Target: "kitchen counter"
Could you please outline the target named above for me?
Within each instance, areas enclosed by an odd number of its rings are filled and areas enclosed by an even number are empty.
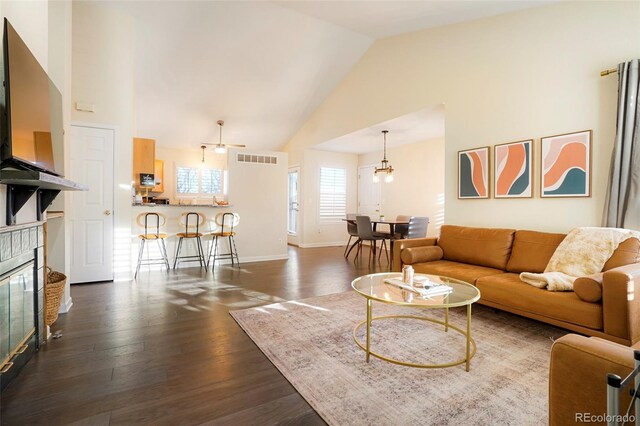
[[[135,207],[188,207],[186,208],[193,207],[197,207],[220,208],[225,208],[232,207],[232,205],[223,205],[201,204],[161,204],[149,203],[137,204],[133,203],[132,206]]]
[[[180,225],[180,218],[184,213],[193,212],[203,215],[208,223],[201,227],[202,232],[209,232],[216,227],[209,222],[214,221],[217,215],[233,211],[233,206],[226,206],[194,204],[186,204],[182,205],[174,204],[160,204],[154,205],[138,204],[133,206],[132,217],[132,228],[136,234],[141,228],[138,222],[138,218],[145,213],[159,213],[165,217],[166,223],[163,227],[163,232],[173,235],[178,232],[184,232],[184,225]]]

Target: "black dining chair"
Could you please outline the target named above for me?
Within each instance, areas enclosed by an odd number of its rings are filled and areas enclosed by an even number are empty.
[[[408,227],[408,231],[406,237],[410,239],[421,238],[426,238],[427,230],[429,222],[429,217],[411,217]]]
[[[372,254],[375,261],[377,241],[381,241],[381,250],[384,246],[385,255],[389,263],[389,257],[386,244],[387,235],[375,232],[373,233],[371,221],[369,216],[356,216],[357,231],[359,240],[358,249],[356,255],[356,260],[362,251],[362,246],[364,241],[369,241],[371,245],[369,256],[369,262],[371,262]],[[380,259],[381,253],[378,256],[378,260]]]
[[[356,221],[356,214],[346,214],[347,231],[349,235],[349,239],[344,252],[344,256],[347,258],[351,250],[350,247],[352,238],[354,237],[358,238],[357,226]],[[358,241],[355,242],[358,243]]]

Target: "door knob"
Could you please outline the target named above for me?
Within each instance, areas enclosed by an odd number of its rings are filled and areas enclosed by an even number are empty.
[[[107,209],[107,210],[104,211],[104,215],[108,215],[107,216],[111,215],[111,211]]]

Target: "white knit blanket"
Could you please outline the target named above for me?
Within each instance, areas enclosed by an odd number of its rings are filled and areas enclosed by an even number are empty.
[[[550,291],[572,291],[574,282],[578,277],[591,275],[600,272],[620,243],[631,237],[640,238],[640,232],[626,229],[615,228],[581,227],[571,230],[557,248],[550,260],[544,272],[540,274],[527,272],[520,273],[520,279],[524,282],[539,288],[546,288]]]

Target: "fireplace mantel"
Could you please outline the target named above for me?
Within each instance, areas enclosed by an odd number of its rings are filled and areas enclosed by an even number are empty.
[[[53,201],[60,191],[84,191],[88,190],[88,186],[57,176],[39,171],[32,170],[0,169],[0,184],[7,184],[6,217],[7,225],[16,225],[16,214],[25,204],[33,194],[36,194],[37,200],[37,207],[36,212],[38,220],[40,220],[44,212]]]

